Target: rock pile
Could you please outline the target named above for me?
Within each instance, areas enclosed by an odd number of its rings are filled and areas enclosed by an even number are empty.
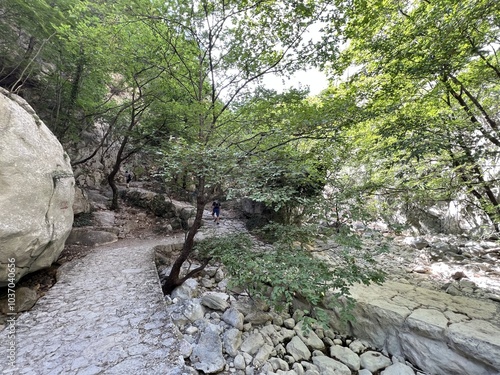
[[[500,247],[497,241],[474,241],[465,237],[440,235],[414,236],[384,236],[376,232],[365,229],[359,232],[363,239],[363,248],[371,252],[378,267],[384,270],[387,274],[387,280],[407,283],[432,290],[443,291],[451,295],[493,300],[500,303]],[[326,262],[335,264],[337,245],[331,241],[325,244],[319,243],[314,254]],[[388,251],[377,254],[375,250],[387,245]]]
[[[491,372],[477,368],[473,371],[440,371],[451,366],[443,366],[441,353],[436,353],[436,343],[431,345],[431,353],[415,358],[409,356],[410,348],[405,346],[406,350],[394,350],[389,344],[395,342],[390,339],[387,347],[353,329],[349,330],[332,325],[330,331],[315,327],[313,332],[323,344],[320,349],[313,347],[297,331],[297,316],[278,315],[252,304],[248,296],[229,290],[222,271],[215,269],[201,277],[189,287],[184,286],[167,299],[169,312],[181,331],[185,362],[195,370],[215,355],[200,356],[200,348],[205,337],[219,337],[220,345],[209,344],[211,349],[217,347],[217,373],[230,374],[344,374],[389,374],[472,373],[479,374]],[[427,309],[437,309],[429,303],[446,297],[460,304],[465,301],[464,296],[497,301],[499,288],[495,274],[499,264],[481,258],[481,254],[496,254],[495,242],[474,242],[464,239],[450,237],[446,241],[437,237],[400,237],[390,242],[388,252],[376,255],[377,264],[388,273],[388,290],[396,284],[401,288],[411,289],[422,294],[402,318],[409,317],[409,321]],[[482,328],[477,333],[464,334],[465,340],[472,340],[465,353],[459,352],[452,355],[475,358],[474,342],[489,346],[485,352],[494,353],[497,340],[481,337]],[[221,235],[235,231],[245,231],[235,220],[212,229],[209,224],[203,228],[203,236]],[[381,235],[366,230],[361,233],[365,249],[375,249],[387,241]],[[326,244],[313,250],[314,255],[327,261],[335,263],[335,244]],[[224,317],[233,308],[241,315],[243,328],[231,326]],[[439,243],[453,241],[465,258],[461,262]],[[230,329],[236,330],[232,335],[239,338],[235,349],[228,349],[226,333]],[[384,365],[374,372],[374,368],[366,364],[366,357],[375,357],[383,360]],[[397,298],[375,303],[374,308],[378,313],[382,313],[381,303],[390,310],[391,303],[398,304]],[[215,305],[208,305],[206,296],[214,294],[223,301]],[[413,334],[419,341],[421,332],[410,330],[405,325],[404,334],[407,338]],[[259,344],[254,351],[243,344],[247,339],[251,343],[255,338]],[[373,332],[370,324],[364,327],[357,322],[350,327]],[[495,319],[493,311],[489,317],[478,318],[471,308],[471,319]],[[494,309],[494,302],[478,301],[478,309],[485,304]],[[367,295],[368,305],[378,294],[377,290]],[[436,264],[449,267],[447,272],[437,272]],[[367,322],[378,321],[378,315],[371,312]],[[445,349],[448,342],[444,333],[440,338]],[[333,367],[317,367],[323,361],[330,363]],[[452,368],[463,366],[468,361],[464,360]],[[296,360],[296,348],[303,348]],[[483,326],[466,321],[463,325]],[[482,280],[488,281],[491,288],[486,288]],[[210,336],[203,335],[207,329],[211,332]],[[180,292],[184,288],[189,288],[190,292]],[[430,328],[434,329],[435,322],[431,321]],[[168,269],[159,268],[165,275]],[[452,316],[466,317],[464,313]],[[358,362],[358,371],[352,368]],[[458,312],[463,310],[450,307],[454,311]],[[391,327],[390,332],[400,329]],[[449,355],[456,349],[450,348]],[[196,310],[196,316],[189,315]]]
[[[168,230],[177,230],[182,229],[187,230],[193,224],[195,212],[195,207],[185,202],[181,202],[170,198],[165,194],[158,193],[140,188],[134,188],[132,189],[127,189],[120,192],[122,198],[134,206],[143,208],[168,221],[169,223]]]
[[[415,285],[431,289],[444,291],[452,296],[464,296],[492,300],[500,303],[500,248],[498,242],[492,241],[473,241],[469,239],[456,236],[435,235],[433,236],[405,237],[396,238],[393,243],[390,252],[377,257],[378,263],[383,265],[389,274],[389,279],[396,281],[405,281]]]
[[[168,314],[181,333],[181,353],[187,366],[191,367],[195,375],[198,370],[208,374],[265,375],[277,374],[288,375],[350,375],[354,373],[362,375],[378,374],[389,375],[422,374],[402,359],[388,357],[367,347],[360,341],[336,334],[333,330],[316,326],[309,330],[304,330],[301,312],[297,311],[292,315],[272,312],[264,306],[253,301],[244,293],[236,293],[227,289],[227,281],[221,268],[211,267],[196,279],[190,279],[174,291],[171,296],[166,297]],[[162,267],[159,275],[167,275],[169,268]]]

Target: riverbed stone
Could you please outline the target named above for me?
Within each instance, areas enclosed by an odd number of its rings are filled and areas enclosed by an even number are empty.
[[[389,366],[392,364],[391,360],[385,356],[378,352],[374,351],[368,351],[360,355],[360,361],[361,367],[368,370],[372,372],[376,372]]]
[[[242,343],[242,332],[235,328],[224,331],[223,340],[225,352],[234,357],[238,354],[238,351]]]
[[[243,330],[244,321],[244,317],[242,313],[237,310],[236,308],[231,307],[226,310],[222,316],[222,320],[231,326],[237,329],[242,330]]]
[[[229,297],[227,294],[219,293],[217,294],[213,293],[208,293],[210,294],[206,294],[201,297],[201,304],[211,309],[215,310],[224,311],[229,307],[229,303],[227,301]]]
[[[360,341],[359,340],[355,340],[349,344],[349,349],[350,349],[355,353],[359,354],[366,350],[366,346]]]
[[[305,372],[303,367],[302,364],[298,363],[294,363],[293,366],[293,372],[294,370],[297,375],[304,375]]]
[[[249,313],[244,317],[244,321],[250,323],[254,325],[263,325],[267,323],[268,322],[272,321],[272,315],[266,312],[255,310]]]
[[[284,338],[281,332],[281,331],[276,330],[277,326],[270,324],[261,328],[260,332],[271,340],[273,345],[275,346],[284,341]]]
[[[274,371],[280,370],[284,371],[288,371],[289,370],[289,366],[287,362],[280,358],[274,357],[270,359],[269,362],[272,366]]]
[[[273,346],[272,346],[268,344],[263,344],[259,349],[255,356],[252,364],[258,368],[262,367],[264,364],[269,358],[273,350]]]
[[[354,371],[358,371],[360,368],[360,360],[359,356],[347,347],[336,345],[330,348],[330,356],[335,359],[343,363],[347,366]]]
[[[412,368],[402,363],[395,363],[384,369],[381,373],[381,375],[415,375],[415,373]]]
[[[226,363],[222,351],[222,343],[219,335],[220,331],[219,327],[210,323],[203,331],[197,344],[194,348],[189,358],[190,358],[194,368],[208,374],[220,372],[225,367]]]
[[[182,300],[194,298],[199,295],[199,282],[195,279],[188,279],[181,285],[175,288],[170,295],[172,299],[176,298]],[[168,269],[168,274],[170,271]]]
[[[193,349],[193,345],[189,342],[184,339],[180,341],[179,347],[180,353],[183,357],[184,358],[189,358],[189,357],[192,353]]]
[[[295,332],[306,345],[312,350],[321,350],[325,349],[325,345],[321,339],[318,336],[311,328],[304,330],[304,325],[302,320],[294,328]]]
[[[257,353],[259,349],[263,346],[265,342],[263,337],[261,333],[255,333],[251,334],[246,338],[245,338],[240,348],[243,352],[253,355]]]
[[[311,353],[310,351],[305,344],[298,336],[294,336],[290,342],[286,345],[286,349],[289,354],[293,357],[295,361],[308,360],[311,358]]]
[[[181,301],[177,304],[170,305],[167,309],[168,310],[173,322],[178,326],[182,326],[200,319],[204,318],[205,311],[198,298],[190,300],[189,299]]]
[[[246,366],[246,363],[244,358],[243,355],[239,354],[238,353],[234,359],[234,364],[235,368],[240,370],[244,370]]]
[[[351,370],[347,366],[340,362],[328,357],[323,355],[319,355],[312,358],[313,363],[318,367],[322,375],[351,375]]]

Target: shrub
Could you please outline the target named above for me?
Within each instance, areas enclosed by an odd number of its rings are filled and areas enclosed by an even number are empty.
[[[370,253],[361,249],[358,242],[344,238],[343,242],[357,247],[338,246],[338,256],[333,265],[313,256],[309,250],[307,228],[273,225],[267,229],[274,228],[276,241],[273,246],[255,247],[248,235],[240,234],[219,238],[206,239],[196,244],[196,249],[200,257],[212,257],[224,264],[230,276],[230,285],[245,289],[251,297],[265,301],[277,312],[284,311],[292,313],[292,304],[296,298],[305,301],[310,306],[308,319],[313,318],[325,324],[326,316],[323,312],[323,308],[339,308],[342,316],[349,317],[350,299],[349,286],[359,282],[366,284],[373,282],[379,283],[384,280],[384,273],[372,267],[374,262]],[[327,302],[325,297],[328,293],[330,297]]]

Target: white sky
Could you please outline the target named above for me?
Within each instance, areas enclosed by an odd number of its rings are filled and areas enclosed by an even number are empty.
[[[307,70],[297,72],[292,76],[290,80],[286,80],[283,82],[284,78],[269,75],[264,78],[264,83],[266,87],[281,92],[286,88],[296,87],[295,88],[307,86],[309,87],[311,96],[317,95],[323,90],[327,88],[328,83],[325,75],[317,69],[312,68]],[[321,28],[323,24],[318,22],[318,23],[309,26],[308,30],[304,34],[304,39],[310,39],[314,42],[320,41],[321,35]]]
[[[288,80],[284,78],[270,75],[263,79],[264,84],[267,88],[277,90],[275,91],[282,92],[286,88],[296,87],[295,88],[307,86],[310,88],[310,95],[313,96],[319,94],[323,90],[327,88],[328,84],[326,77],[323,73],[316,69],[309,69],[309,70],[297,72]]]

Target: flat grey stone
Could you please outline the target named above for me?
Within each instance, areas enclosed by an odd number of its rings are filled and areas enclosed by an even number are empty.
[[[294,329],[296,333],[305,344],[312,350],[322,350],[325,348],[325,344],[323,342],[318,336],[312,329],[304,330],[303,322],[301,321],[296,325]]]
[[[231,307],[225,311],[222,317],[222,320],[231,326],[237,329],[242,330],[243,330],[244,317],[243,314],[236,309]]]
[[[198,286],[199,288],[198,282],[194,279],[187,279],[183,284],[178,287],[174,289],[170,296],[173,300],[175,298],[182,299],[188,299],[196,297],[198,292]]]
[[[219,372],[224,368],[226,363],[222,351],[222,342],[219,335],[218,327],[211,325],[209,325],[201,334],[199,342],[197,346],[195,346],[190,356],[190,359],[195,369],[203,371],[205,373],[215,373]]]
[[[314,356],[312,359],[313,363],[318,367],[322,375],[351,375],[351,370],[345,365],[340,362],[326,356],[321,355],[319,356]]]
[[[358,371],[360,368],[360,360],[359,356],[350,349],[346,347],[335,345],[330,348],[330,356],[345,364],[347,366],[354,371]]]
[[[375,372],[385,368],[392,364],[391,360],[378,352],[372,351],[368,351],[360,355],[361,363],[361,367],[370,371]]]
[[[295,361],[305,360],[309,360],[311,356],[311,353],[307,347],[303,342],[298,336],[294,336],[290,342],[286,345],[286,349],[289,354],[295,359]]]
[[[240,349],[245,353],[252,355],[258,352],[259,349],[263,346],[265,342],[263,336],[259,333],[254,333],[249,336],[245,339],[241,345]]]
[[[242,335],[241,331],[235,328],[225,330],[223,337],[223,342],[225,351],[230,355],[234,357],[238,354],[238,350],[242,343]]]
[[[225,311],[229,306],[229,304],[226,299],[222,296],[217,294],[212,293],[210,294],[206,294],[201,297],[201,304],[209,308],[214,310]],[[228,299],[229,296],[226,295]]]
[[[404,364],[400,363],[394,363],[396,364],[391,365],[381,372],[381,375],[415,375],[415,373],[412,368]]]
[[[244,370],[246,366],[246,363],[244,357],[240,354],[238,354],[234,359],[234,367],[238,370]]]
[[[273,350],[272,346],[268,344],[264,344],[259,350],[255,356],[253,363],[257,368],[260,368],[269,358]]]
[[[67,240],[66,239],[66,244],[78,244],[86,246],[93,246],[109,244],[117,241],[118,239],[117,235],[113,233],[107,231],[95,230],[91,230],[84,228],[73,228]]]

